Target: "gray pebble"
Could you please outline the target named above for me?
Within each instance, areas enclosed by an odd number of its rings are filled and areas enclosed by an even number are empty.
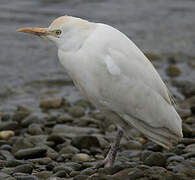
[[[22,149],[15,153],[15,157],[18,159],[27,159],[36,158],[45,157],[46,155],[47,150],[45,148],[39,147],[34,147],[36,148],[32,148],[24,149],[22,151]]]

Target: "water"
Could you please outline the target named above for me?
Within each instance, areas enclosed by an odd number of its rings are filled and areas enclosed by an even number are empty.
[[[194,0],[133,0],[68,0],[34,0],[30,1],[22,0],[1,0],[0,9],[0,110],[6,111],[15,108],[17,104],[24,104],[30,107],[36,108],[40,99],[48,97],[64,96],[72,102],[81,97],[80,93],[72,85],[72,83],[58,61],[55,47],[51,44],[48,44],[36,37],[16,32],[16,28],[32,26],[43,27],[48,26],[51,21],[57,17],[63,15],[69,15],[81,17],[98,22],[103,22],[113,26],[125,33],[144,51],[160,54],[182,54],[191,56],[195,56],[194,53],[195,43],[194,39],[195,25],[195,4]],[[184,67],[186,73],[189,70],[182,61],[181,68]],[[162,73],[162,67],[158,70]]]

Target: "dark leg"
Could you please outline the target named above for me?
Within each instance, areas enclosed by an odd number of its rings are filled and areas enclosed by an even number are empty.
[[[121,139],[123,135],[123,134],[122,130],[118,130],[116,138],[109,151],[105,159],[97,164],[95,167],[95,168],[99,168],[103,166],[105,167],[109,167],[113,166],[116,156],[117,152],[119,148]]]

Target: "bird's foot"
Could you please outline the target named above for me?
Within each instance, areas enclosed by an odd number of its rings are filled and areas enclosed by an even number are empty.
[[[98,163],[97,164],[95,167],[97,169],[101,167],[112,167],[114,163],[117,153],[117,152],[119,149],[120,143],[123,133],[120,129],[118,132],[114,143],[111,147],[106,157],[103,161],[101,161]]]

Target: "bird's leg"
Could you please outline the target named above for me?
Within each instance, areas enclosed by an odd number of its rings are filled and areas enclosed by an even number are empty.
[[[95,168],[99,168],[103,166],[106,167],[112,167],[114,163],[118,149],[119,149],[121,139],[123,135],[123,131],[122,130],[118,130],[116,138],[113,144],[112,144],[110,149],[105,159],[102,161],[98,163],[97,164],[95,167]]]

